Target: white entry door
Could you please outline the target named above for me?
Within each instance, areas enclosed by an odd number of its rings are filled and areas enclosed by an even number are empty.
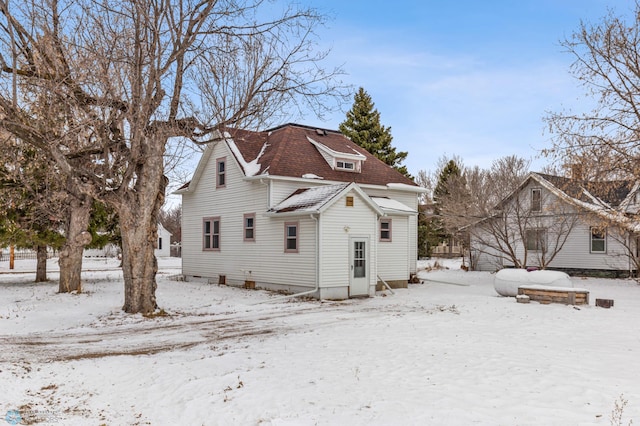
[[[369,294],[369,257],[368,238],[359,238],[351,237],[350,242],[350,296],[363,296]]]

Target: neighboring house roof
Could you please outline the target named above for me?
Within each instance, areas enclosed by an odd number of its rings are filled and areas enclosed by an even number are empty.
[[[609,206],[613,208],[620,206],[637,184],[630,180],[622,180],[593,182],[539,173],[534,174],[539,176],[551,183],[555,187],[574,199],[589,203],[595,203]]]
[[[420,189],[416,183],[354,143],[338,131],[322,129],[290,123],[266,131],[258,132],[239,129],[227,129],[223,138],[243,172],[245,176],[270,176],[315,179],[333,182],[354,182],[360,184],[391,186],[398,189],[413,190]],[[331,157],[357,161],[360,169],[356,171],[340,170],[330,165],[327,159]],[[181,193],[187,191],[196,183],[202,172],[202,164],[201,160],[191,182],[184,185],[175,192]],[[210,156],[211,149],[207,148],[203,156],[204,161]]]
[[[343,195],[353,190],[361,196],[373,211],[382,216],[384,212],[368,195],[361,190],[359,186],[353,183],[341,183],[343,184],[326,185],[308,188],[302,188],[295,191],[288,197],[280,203],[267,211],[268,215],[280,216],[285,215],[296,215],[321,213],[329,207]]]

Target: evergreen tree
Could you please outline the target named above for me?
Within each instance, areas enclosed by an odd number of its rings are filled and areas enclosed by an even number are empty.
[[[32,148],[10,137],[3,137],[0,144],[3,154],[3,162],[0,166],[0,247],[13,246],[17,248],[26,248],[35,250],[37,254],[36,282],[47,281],[46,271],[47,247],[58,249],[64,244],[65,239],[61,232],[65,209],[64,199],[58,185],[58,178],[52,165]]]
[[[371,98],[361,86],[354,97],[354,103],[351,110],[347,112],[346,120],[339,125],[339,130],[346,136],[354,142],[375,156],[407,177],[412,179],[405,166],[399,165],[407,158],[408,152],[396,152],[396,148],[391,145],[392,140],[391,129],[380,124],[380,114],[377,110]]]
[[[453,185],[455,181],[462,179],[462,175],[460,167],[454,159],[450,159],[446,164],[441,171],[439,175],[437,184],[434,190],[433,198],[436,208],[436,213],[439,214],[441,213],[442,204],[447,197],[451,195]]]

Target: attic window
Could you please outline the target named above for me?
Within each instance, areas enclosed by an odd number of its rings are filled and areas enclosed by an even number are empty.
[[[338,169],[350,171],[355,171],[355,163],[350,161],[338,160],[336,162],[336,168]]]
[[[346,206],[349,207],[353,207],[354,205],[354,197],[352,196],[347,196],[346,199]]]
[[[541,197],[541,189],[537,188],[535,188],[531,190],[531,211],[534,212],[541,212],[542,208]]]

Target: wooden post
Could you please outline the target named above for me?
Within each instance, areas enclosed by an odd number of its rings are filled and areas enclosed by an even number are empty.
[[[12,270],[14,269],[15,255],[15,249],[14,245],[10,245],[9,262],[9,269]]]

